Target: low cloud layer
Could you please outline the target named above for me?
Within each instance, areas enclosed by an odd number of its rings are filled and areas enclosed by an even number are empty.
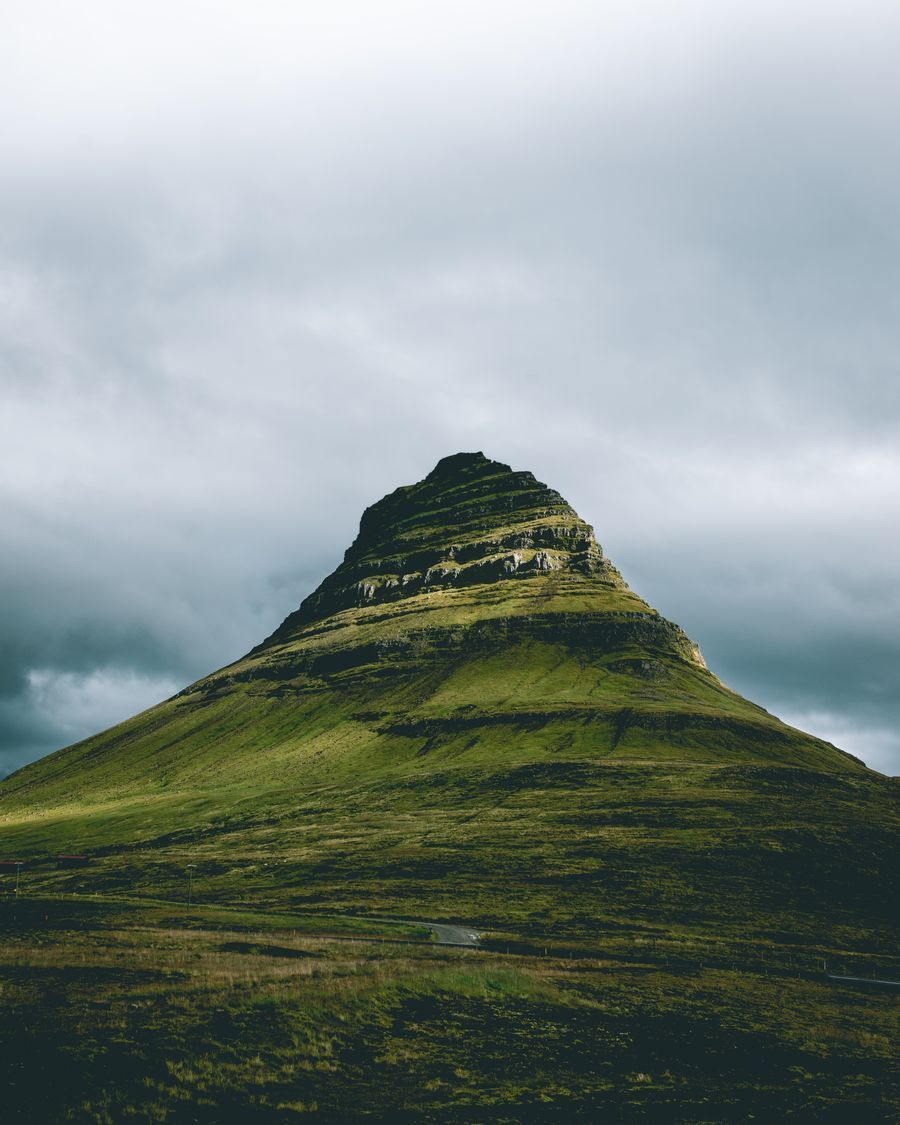
[[[900,158],[895,141],[900,21],[888,4],[755,5],[738,20],[709,3],[631,5],[619,15],[592,4],[402,4],[254,5],[252,21],[239,6],[34,3],[16,8],[0,49],[4,103],[19,108],[0,122],[0,415],[2,552],[0,556],[0,773],[123,718],[243,653],[269,632],[339,560],[364,506],[456,450],[473,448],[536,473],[574,503],[636,590],[698,639],[712,667],[735,689],[888,772],[900,772],[900,543],[898,520],[900,381],[895,333],[900,313]]]

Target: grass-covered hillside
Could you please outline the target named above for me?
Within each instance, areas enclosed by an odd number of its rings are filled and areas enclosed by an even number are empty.
[[[0,784],[0,822],[6,855],[31,862],[31,878],[47,890],[86,880],[94,887],[165,894],[182,885],[184,864],[193,861],[206,899],[468,920],[523,935],[561,934],[592,940],[625,926],[658,936],[682,926],[740,934],[792,933],[886,944],[893,790],[849,755],[795,730],[729,690],[707,669],[696,645],[628,589],[586,526],[559,495],[525,474],[474,454],[447,458],[420,484],[399,489],[368,510],[343,563],[266,642],[244,658],[130,721],[27,767]],[[90,854],[90,874],[58,873],[45,859],[61,851]]]

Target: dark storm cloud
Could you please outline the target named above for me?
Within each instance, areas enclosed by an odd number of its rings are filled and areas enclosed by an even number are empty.
[[[9,768],[145,706],[256,644],[341,557],[362,507],[456,449],[476,449],[534,471],[575,503],[636,589],[698,639],[731,686],[884,768],[898,769],[898,428],[900,385],[895,340],[900,301],[897,17],[885,4],[757,6],[740,14],[706,3],[632,6],[387,3],[375,16],[356,3],[240,7],[160,5],[125,19],[118,4],[34,4],[16,13],[0,62],[5,102],[20,107],[0,125],[6,175],[0,185],[0,363],[2,392],[0,766]]]

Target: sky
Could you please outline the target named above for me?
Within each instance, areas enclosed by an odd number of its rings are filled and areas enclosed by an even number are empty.
[[[743,695],[889,773],[900,773],[900,110],[900,7],[891,2],[409,0],[178,0],[5,0],[0,41],[0,558],[0,774],[129,716],[248,651],[338,563],[365,507],[457,450],[481,450],[556,487],[589,523],[632,587],[699,642],[712,669]]]

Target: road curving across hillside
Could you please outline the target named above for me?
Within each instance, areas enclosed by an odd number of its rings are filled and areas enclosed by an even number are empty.
[[[365,920],[419,926],[427,928],[431,931],[435,943],[442,945],[475,948],[480,947],[481,932],[470,925],[464,925],[434,922],[417,919],[383,918],[370,917]]]
[[[451,945],[469,947],[478,947],[480,940],[480,933],[471,927],[427,922],[422,924],[429,926],[437,943],[444,945]]]

